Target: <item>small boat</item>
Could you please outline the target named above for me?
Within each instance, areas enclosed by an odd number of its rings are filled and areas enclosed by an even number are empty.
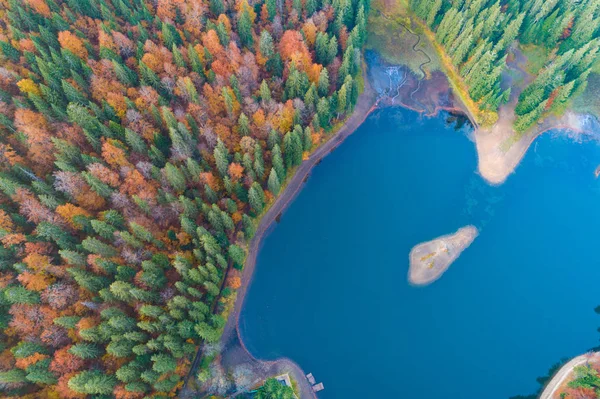
[[[596,168],[594,173],[596,178],[598,178],[600,175],[600,165],[598,165],[597,168]]]

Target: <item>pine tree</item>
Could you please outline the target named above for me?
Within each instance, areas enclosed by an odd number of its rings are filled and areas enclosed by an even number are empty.
[[[223,46],[227,46],[228,45],[230,40],[228,31],[224,24],[222,22],[217,25],[216,30],[218,36],[220,41]]]
[[[347,99],[348,95],[346,90],[346,86],[344,83],[340,89],[337,94],[337,109],[338,117],[346,112],[347,103]]]
[[[328,71],[325,67],[320,73],[318,83],[318,92],[319,96],[323,97],[327,95],[328,95],[330,88],[329,76]]]
[[[20,61],[19,60],[20,56],[20,52],[15,48],[8,42],[2,41],[0,41],[0,49],[1,49],[4,56],[10,60],[14,62]]]
[[[238,20],[238,24],[237,29],[242,45],[248,48],[251,48],[253,44],[252,28],[252,24],[251,20],[250,15],[247,9],[244,9],[241,14]]]
[[[223,142],[219,140],[213,154],[215,158],[217,169],[222,176],[226,176],[228,172],[229,162],[229,155],[228,151]]]
[[[82,241],[82,247],[91,253],[97,254],[108,258],[116,256],[117,252],[116,252],[115,248],[110,245],[106,244],[99,240],[93,237],[88,237]]]
[[[312,147],[313,143],[312,138],[312,132],[309,126],[306,126],[302,134],[303,148],[304,151],[309,151]]]
[[[294,64],[293,64],[287,80],[285,86],[286,98],[291,99],[301,96],[301,77],[300,73],[296,68]]]
[[[157,372],[161,374],[174,371],[177,365],[176,359],[164,353],[160,353],[152,356],[152,360],[153,364],[152,369]]]
[[[225,11],[225,7],[222,0],[210,0],[209,4],[209,8],[211,12],[215,18],[224,13]]]
[[[514,127],[517,132],[522,133],[528,129],[535,124],[545,110],[548,100],[545,100],[539,104],[534,110],[524,115],[518,116],[515,122]]]
[[[440,10],[442,5],[442,0],[434,0],[434,2],[431,6],[430,10],[426,16],[426,22],[429,27],[432,27],[435,21],[436,17]]]
[[[137,76],[131,69],[115,60],[112,60],[113,68],[118,80],[124,84],[130,86],[136,86],[138,82]]]
[[[228,115],[232,116],[233,114],[233,107],[234,109],[233,99],[228,88],[224,87],[222,89],[222,93],[223,97],[226,107]]]
[[[239,268],[241,268],[244,264],[246,257],[246,252],[240,246],[232,244],[233,245],[230,245],[228,249],[228,253],[229,257],[234,264],[235,265]]]
[[[180,169],[176,166],[170,163],[167,163],[163,170],[166,178],[170,186],[177,192],[183,192],[186,187],[186,180],[184,175]]]
[[[17,384],[22,383],[26,381],[26,374],[23,370],[15,368],[7,371],[0,371],[0,383],[5,384]]]
[[[269,191],[276,195],[279,193],[280,189],[280,182],[276,172],[274,168],[272,168],[268,179],[268,187]]]
[[[69,102],[73,103],[77,103],[82,105],[87,103],[86,97],[77,89],[67,81],[63,79],[62,82],[62,88],[65,95]]]
[[[106,395],[111,394],[117,382],[116,377],[109,375],[97,370],[95,371],[83,371],[71,378],[68,382],[69,388],[76,392],[86,394],[95,394]]]
[[[255,233],[255,228],[253,220],[248,215],[244,214],[242,217],[242,221],[244,229],[244,233],[246,238],[249,239],[253,238]]]
[[[305,10],[306,14],[308,17],[312,16],[317,9],[317,0],[306,0],[305,5]]]
[[[259,144],[255,144],[254,157],[254,164],[253,162],[254,171],[256,175],[261,180],[264,174],[264,162],[262,154],[262,150]]]
[[[4,291],[4,298],[8,303],[13,304],[33,304],[40,303],[40,298],[38,293],[33,291],[28,290],[24,287],[19,285],[15,285],[7,288]]]
[[[239,132],[242,136],[246,136],[250,134],[250,130],[249,121],[245,114],[242,112],[239,117],[238,120],[238,126]]]
[[[260,214],[264,208],[265,203],[264,193],[260,185],[256,182],[254,182],[251,187],[249,191],[249,199],[252,209],[256,214]]]
[[[285,160],[286,168],[289,169],[295,166],[299,166],[302,161],[302,143],[300,137],[294,132],[288,132],[284,137]]]
[[[338,43],[337,39],[334,35],[329,41],[329,43],[327,49],[326,65],[330,64],[335,58],[338,52]]]
[[[437,42],[440,43],[444,42],[447,35],[448,35],[450,28],[454,22],[457,15],[457,10],[454,8],[450,8],[450,10],[444,14],[444,16],[437,29],[435,37]]]
[[[326,64],[327,59],[327,50],[329,42],[327,33],[323,32],[318,32],[316,37],[315,44],[315,49],[316,61],[321,64]]]
[[[330,108],[329,101],[325,98],[321,98],[318,103],[317,108],[317,113],[319,120],[321,126],[328,126],[331,117],[330,112]]]
[[[266,4],[269,18],[270,21],[273,21],[274,18],[277,14],[277,0],[266,0]]]
[[[96,344],[81,342],[83,343],[78,343],[74,345],[69,348],[68,352],[82,359],[94,359],[100,357],[101,351]]]

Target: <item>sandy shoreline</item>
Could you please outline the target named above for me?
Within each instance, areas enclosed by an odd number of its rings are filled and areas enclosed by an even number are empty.
[[[482,177],[491,184],[500,185],[513,173],[536,138],[546,132],[554,130],[568,130],[578,134],[588,134],[592,132],[586,129],[582,122],[586,116],[569,111],[559,118],[549,117],[532,130],[527,132],[519,139],[513,142],[516,134],[512,128],[512,118],[501,115],[499,122],[489,129],[477,129],[474,134],[478,158],[478,170]]]
[[[250,365],[254,378],[261,379],[284,372],[289,372],[297,380],[301,399],[312,399],[317,398],[304,376],[306,374],[298,365],[288,358],[284,358],[273,361],[264,361],[253,357],[247,349],[241,338],[239,328],[239,318],[246,294],[254,273],[257,255],[265,235],[299,193],[313,168],[357,129],[377,106],[377,92],[372,88],[366,65],[363,69],[364,91],[360,95],[354,111],[340,129],[310,155],[298,168],[287,184],[285,188],[261,219],[255,235],[248,245],[248,254],[242,276],[242,283],[233,309],[227,321],[221,341],[223,366],[230,369],[246,364]],[[562,124],[558,124],[556,118],[539,126],[539,133],[531,133],[513,144],[504,152],[503,149],[510,137],[512,121],[509,120],[508,129],[500,123],[491,130],[475,129],[475,139],[479,162],[479,170],[483,178],[492,184],[501,184],[514,170],[535,138],[545,131],[561,128],[567,128],[578,131],[573,122],[574,114],[570,113],[571,121],[566,116],[560,119]],[[438,264],[433,269],[433,275],[425,273],[409,275],[409,281],[416,285],[426,285],[438,279],[471,243],[479,232],[474,226],[466,226],[455,233],[415,246],[411,252],[410,258],[417,247],[429,245],[433,249],[443,240],[455,241],[453,254],[438,254]],[[400,101],[401,106],[423,114],[428,117],[434,116],[440,111],[464,114],[476,126],[469,112],[459,99],[455,98],[453,103],[442,105],[438,103],[431,109],[420,110]],[[187,386],[188,379],[194,378],[200,357],[196,356],[180,397],[189,397],[194,394]]]
[[[552,115],[546,117],[526,132],[520,135],[514,131],[513,126],[516,119],[515,109],[518,103],[518,98],[523,89],[535,79],[525,68],[527,60],[521,51],[515,47],[514,52],[514,59],[508,63],[508,68],[522,79],[522,84],[515,86],[516,79],[507,73],[503,74],[503,88],[512,88],[511,97],[508,103],[500,106],[498,113],[498,121],[490,128],[476,128],[474,135],[478,157],[478,169],[481,176],[489,183],[495,185],[500,185],[513,173],[531,145],[539,135],[552,130],[569,130],[576,133],[586,133],[584,123],[586,116],[569,111],[559,117]]]
[[[420,286],[429,285],[441,277],[466,248],[468,248],[479,233],[477,227],[470,225],[461,228],[454,233],[442,236],[430,241],[424,242],[414,246],[409,255],[409,263],[408,280],[411,284]]]

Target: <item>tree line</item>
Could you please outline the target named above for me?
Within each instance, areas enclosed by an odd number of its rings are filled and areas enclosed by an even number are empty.
[[[523,44],[533,44],[544,47],[550,54],[545,66],[532,83],[520,94],[516,112],[515,130],[523,132],[535,124],[542,116],[552,112],[559,113],[564,110],[569,99],[584,90],[589,75],[598,55],[600,28],[600,0],[584,0],[577,2],[562,0],[462,0],[446,1],[410,0],[411,9],[435,32],[436,40],[445,50],[468,87],[470,96],[482,110],[493,112],[485,117],[485,122],[494,122],[497,117],[495,112],[502,103],[508,101],[511,89],[502,90],[500,86],[501,76],[506,68],[506,61],[510,48],[516,40]]]
[[[524,44],[533,43],[551,51],[551,55],[543,68],[532,83],[520,94],[516,110],[517,117],[514,127],[519,132],[523,132],[532,126],[544,115],[551,113],[562,113],[566,108],[569,99],[583,92],[594,63],[598,61],[598,52],[600,48],[600,0],[585,0],[576,3],[567,1],[537,1],[519,4],[521,11],[525,16],[525,24],[520,40]]]
[[[502,90],[500,86],[501,75],[505,67],[506,59],[510,46],[517,37],[523,21],[523,16],[504,9],[500,1],[484,0],[443,1],[411,0],[410,4],[416,15],[422,19],[435,34],[436,41],[443,47],[450,58],[453,65],[468,86],[468,94],[478,105],[483,114],[485,123],[493,123],[497,118],[496,112],[500,104],[509,100],[510,88]]]
[[[199,343],[218,341],[240,282],[239,272],[245,260],[245,244],[253,235],[257,219],[305,155],[326,138],[332,126],[351,111],[358,98],[362,46],[365,40],[369,0],[194,0],[8,0],[0,2],[0,237],[0,389],[10,397],[107,398],[128,399],[174,397]]]

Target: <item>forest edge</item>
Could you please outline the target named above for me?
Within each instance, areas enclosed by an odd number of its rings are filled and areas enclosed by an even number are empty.
[[[293,372],[298,386],[301,399],[310,399],[316,397],[310,385],[305,378],[297,378],[306,374],[298,365],[288,358],[282,358],[275,361],[266,361],[257,359],[248,351],[241,338],[239,328],[239,317],[244,304],[247,291],[253,279],[257,256],[263,239],[269,231],[274,222],[278,222],[282,214],[296,197],[307,180],[313,168],[318,164],[358,128],[377,107],[378,103],[377,93],[373,90],[367,73],[368,67],[364,61],[362,67],[362,74],[364,86],[352,113],[334,134],[328,137],[294,172],[281,192],[269,206],[260,218],[257,229],[254,236],[248,244],[248,251],[241,278],[241,285],[238,289],[234,307],[228,317],[220,342],[223,347],[223,357],[228,352],[233,352],[235,357],[246,355],[252,360],[261,363],[265,372],[263,380],[273,375],[274,370],[285,368]],[[180,395],[184,398],[191,393],[188,387],[188,382],[195,374],[202,356],[203,344],[199,347]]]

